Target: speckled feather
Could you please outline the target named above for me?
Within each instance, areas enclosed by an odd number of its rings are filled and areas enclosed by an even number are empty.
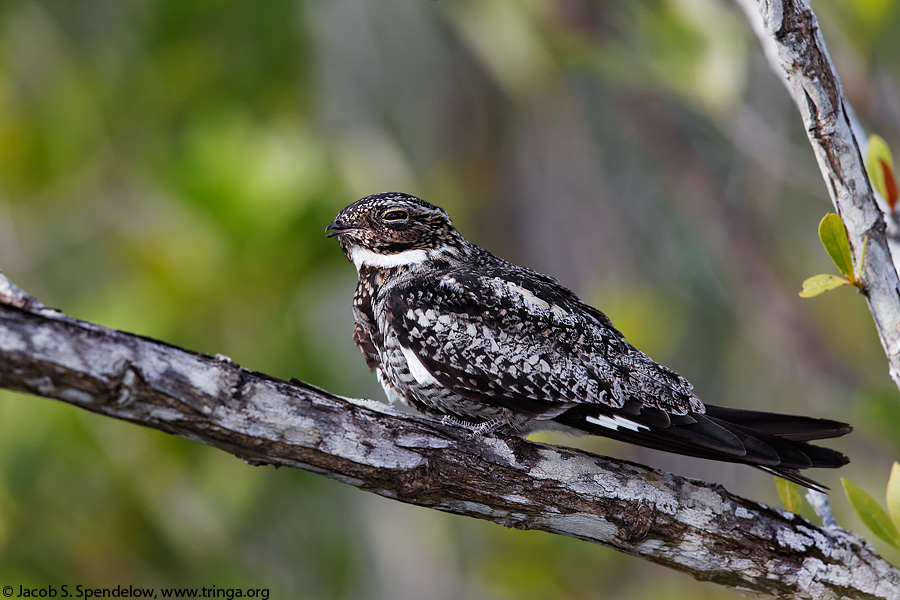
[[[525,434],[545,428],[599,434],[634,443],[693,456],[751,464],[810,487],[821,487],[796,471],[813,466],[836,467],[848,462],[840,453],[805,442],[845,434],[852,428],[834,421],[703,405],[685,378],[655,361],[628,343],[602,312],[586,304],[551,277],[512,264],[463,239],[442,209],[405,194],[389,193],[365,197],[341,211],[329,229],[358,270],[359,281],[354,299],[355,341],[392,401],[401,400],[428,414],[441,415],[478,433],[500,432]]]
[[[575,403],[596,403],[620,410],[628,400],[675,415],[705,410],[686,380],[628,344],[602,313],[583,304],[569,291],[547,277],[509,263],[477,247],[467,248],[465,262],[454,262],[443,269],[398,280],[383,297],[387,325],[403,347],[411,349],[427,369],[443,386],[463,397],[492,406],[497,404],[520,416],[514,420],[518,428],[529,430],[542,426],[532,421],[550,419]],[[480,415],[462,414],[462,419]]]

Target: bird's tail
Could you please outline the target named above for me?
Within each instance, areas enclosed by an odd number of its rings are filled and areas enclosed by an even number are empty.
[[[706,405],[706,412],[671,415],[659,409],[627,405],[618,411],[596,404],[580,404],[553,419],[569,427],[588,433],[600,435],[655,449],[691,456],[727,462],[748,464],[809,488],[824,491],[827,487],[801,474],[799,470],[811,468],[837,468],[849,463],[849,458],[837,451],[807,442],[841,436],[853,431],[850,425],[832,420]]]

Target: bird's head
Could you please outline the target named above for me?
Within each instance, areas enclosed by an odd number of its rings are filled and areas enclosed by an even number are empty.
[[[365,197],[341,210],[326,230],[328,237],[337,237],[345,254],[359,269],[364,266],[383,268],[417,265],[446,253],[457,254],[463,241],[444,210],[413,196],[401,193],[383,193]]]

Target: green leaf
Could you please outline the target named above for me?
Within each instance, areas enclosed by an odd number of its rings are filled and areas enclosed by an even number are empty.
[[[829,290],[834,289],[843,285],[851,285],[850,281],[844,278],[831,274],[819,274],[806,279],[803,283],[803,287],[799,294],[802,298],[811,298]]]
[[[900,463],[895,461],[893,464],[887,487],[887,510],[896,528],[900,528]]]
[[[891,151],[884,139],[877,135],[872,134],[869,139],[869,146],[866,159],[866,168],[874,188],[885,200],[893,211],[900,194],[893,171],[894,165]]]
[[[794,513],[799,513],[802,503],[802,499],[799,492],[799,486],[795,483],[776,477],[776,486],[779,497],[787,510]]]
[[[862,522],[879,538],[896,548],[900,548],[900,532],[885,510],[867,493],[858,486],[845,478],[841,477],[841,481],[848,499]]]
[[[855,282],[855,277],[847,232],[841,219],[836,213],[829,213],[824,216],[819,225],[819,235],[821,242],[839,270],[844,274],[851,283]]]

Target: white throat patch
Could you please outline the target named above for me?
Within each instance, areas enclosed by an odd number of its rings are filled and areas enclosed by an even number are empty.
[[[418,265],[424,262],[428,257],[426,250],[420,249],[408,250],[393,254],[379,254],[358,246],[353,246],[350,251],[350,258],[358,271],[364,266],[378,268],[390,268],[402,266],[411,266]]]

